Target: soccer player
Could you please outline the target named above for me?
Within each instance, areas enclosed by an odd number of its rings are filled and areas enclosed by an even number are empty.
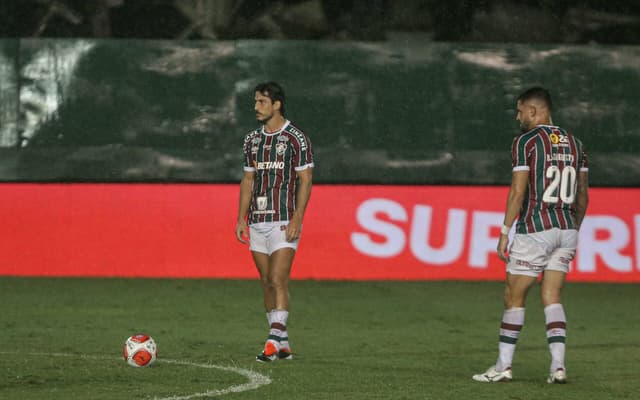
[[[525,320],[525,300],[529,290],[542,273],[541,296],[544,307],[547,341],[551,356],[550,373],[547,383],[565,383],[567,378],[565,364],[566,318],[561,299],[561,291],[570,262],[575,256],[579,229],[586,212],[588,201],[588,167],[583,145],[580,140],[560,127],[552,125],[551,114],[552,104],[549,92],[541,87],[534,87],[521,94],[517,102],[517,118],[523,132],[514,139],[512,145],[512,181],[507,200],[505,216],[497,249],[499,257],[506,262],[507,275],[504,293],[504,311],[499,332],[499,354],[496,364],[483,373],[472,376],[474,380],[482,382],[504,382],[512,379],[512,362],[517,341]],[[508,233],[517,217],[515,235],[507,257]]]
[[[237,239],[243,243],[249,242],[254,262],[258,270],[263,288],[264,304],[270,328],[269,334],[262,351],[255,359],[260,362],[268,362],[280,359],[292,359],[293,355],[288,341],[287,324],[289,313],[289,279],[295,252],[299,242],[305,210],[310,198],[314,163],[311,143],[307,135],[285,118],[285,92],[276,82],[266,82],[255,86],[255,116],[262,126],[248,134],[244,141],[244,172],[240,185],[238,220],[235,231]]]

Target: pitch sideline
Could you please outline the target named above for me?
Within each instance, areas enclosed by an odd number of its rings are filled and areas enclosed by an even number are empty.
[[[167,397],[154,397],[154,400],[187,400],[205,397],[216,397],[231,393],[238,393],[251,390],[255,390],[261,386],[267,385],[272,382],[270,378],[254,371],[237,367],[223,366],[213,364],[197,363],[185,361],[166,359],[158,359],[156,362],[168,364],[180,365],[199,368],[214,369],[230,372],[243,376],[249,380],[247,383],[232,386],[222,389],[218,389],[185,395],[179,395]],[[88,359],[111,359],[111,357],[101,356],[82,355],[67,353],[55,353],[33,352],[31,353],[19,353],[24,355],[39,356],[68,357],[76,357]],[[18,352],[0,352],[0,354],[15,354]]]

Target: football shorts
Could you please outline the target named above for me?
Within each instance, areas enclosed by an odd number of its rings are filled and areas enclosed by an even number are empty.
[[[264,222],[250,225],[250,250],[270,255],[277,250],[284,248],[292,248],[297,251],[299,239],[290,242],[286,240],[286,226],[288,225],[288,221],[281,221],[279,222]]]
[[[518,275],[524,275],[536,277],[542,272],[546,270],[553,270],[567,273],[569,270],[569,265],[575,256],[578,239],[578,230],[563,230],[556,228],[549,230],[527,234],[516,234],[509,250],[509,261],[507,264],[507,272]]]

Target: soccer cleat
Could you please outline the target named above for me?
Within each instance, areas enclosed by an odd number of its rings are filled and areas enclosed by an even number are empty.
[[[260,354],[256,356],[256,361],[266,363],[274,361],[278,359],[278,354],[279,352],[278,347],[278,343],[275,341],[270,339],[266,341],[263,351]]]
[[[284,349],[280,349],[278,353],[278,359],[285,360],[291,360],[293,359],[293,355],[291,349],[289,348],[282,348]]]
[[[555,371],[555,372],[551,373],[547,379],[547,383],[552,384],[565,384],[567,381],[566,373],[564,369],[560,368]]]
[[[477,374],[472,377],[474,381],[490,383],[495,382],[508,382],[512,380],[512,372],[510,368],[509,368],[504,371],[500,372],[496,371],[495,366],[492,366],[485,372],[481,374]]]

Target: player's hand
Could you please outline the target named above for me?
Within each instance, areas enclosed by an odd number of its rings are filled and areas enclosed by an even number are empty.
[[[293,242],[299,239],[301,234],[302,223],[301,219],[294,214],[294,215],[289,222],[286,228],[286,240],[289,242]]]
[[[508,262],[507,248],[508,246],[509,239],[508,235],[502,235],[501,233],[500,238],[497,247],[497,251],[498,255],[502,261],[507,262]]]
[[[247,224],[244,220],[242,221],[238,221],[235,231],[236,235],[236,237],[240,242],[244,244],[248,243],[249,237],[249,229]]]

